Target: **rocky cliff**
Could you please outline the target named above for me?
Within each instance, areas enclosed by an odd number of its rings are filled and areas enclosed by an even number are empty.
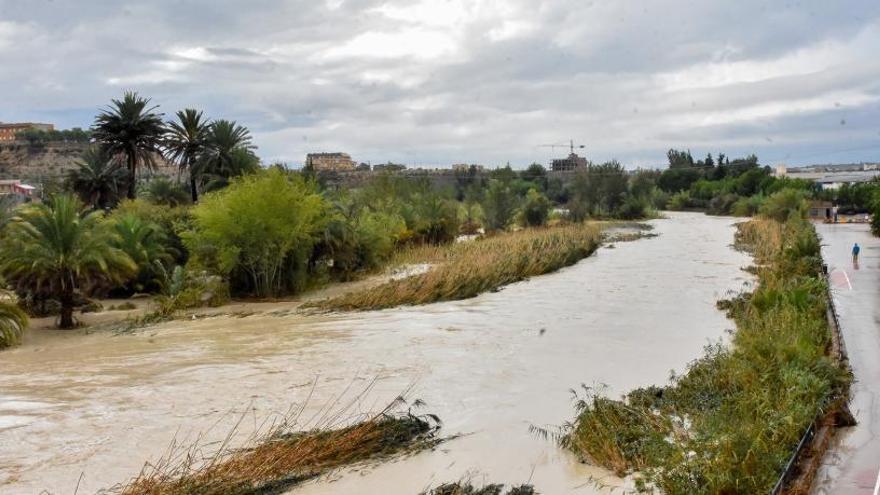
[[[23,142],[0,144],[0,179],[19,179],[31,183],[38,183],[63,179],[68,171],[76,167],[81,156],[89,146],[89,143],[58,142],[41,145],[33,145]],[[161,175],[175,176],[176,169],[162,159],[156,172]]]

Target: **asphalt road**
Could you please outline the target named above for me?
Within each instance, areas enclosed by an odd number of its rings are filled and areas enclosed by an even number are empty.
[[[822,240],[822,255],[828,266],[833,297],[838,311],[841,329],[855,378],[850,407],[859,424],[838,433],[832,448],[826,456],[814,487],[814,494],[877,494],[880,465],[880,309],[877,304],[880,299],[880,238],[872,237],[868,224],[840,224],[832,225],[818,224],[817,228]],[[861,249],[859,264],[852,263],[851,248],[857,241]]]

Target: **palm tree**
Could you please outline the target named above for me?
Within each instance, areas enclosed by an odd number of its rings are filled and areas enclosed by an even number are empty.
[[[141,191],[141,195],[146,197],[152,203],[174,207],[189,203],[190,199],[189,193],[181,184],[166,177],[155,177],[148,181]]]
[[[97,146],[92,146],[82,156],[77,168],[68,172],[67,182],[70,189],[77,194],[82,201],[95,208],[104,209],[112,206],[118,201],[120,191],[125,188],[128,177],[128,173],[114,162],[112,157],[103,149]]]
[[[13,301],[9,300],[9,295],[3,291],[5,300],[0,301],[0,349],[14,345],[20,342],[21,336],[28,323],[28,316]]]
[[[253,145],[248,129],[231,121],[221,119],[213,122],[210,126],[208,137],[208,148],[197,165],[200,174],[207,183],[209,189],[214,189],[225,186],[231,178],[256,171],[259,166],[259,161],[252,151],[257,148]]]
[[[113,246],[113,235],[102,221],[102,212],[88,210],[74,195],[60,194],[53,197],[49,204],[34,204],[27,207],[9,225],[10,230],[0,255],[0,273],[20,291],[44,292],[56,297],[61,305],[60,329],[74,327],[73,312],[77,291],[88,289],[104,281],[122,281],[134,273],[137,267],[127,254]]]
[[[164,230],[155,223],[146,221],[136,214],[132,213],[126,213],[119,216],[111,217],[112,228],[115,235],[113,245],[125,253],[137,265],[137,275],[126,288],[133,292],[142,292],[153,286],[157,286],[162,283],[157,280],[162,270],[174,260],[173,251],[169,246],[168,238]]]
[[[131,199],[135,198],[138,166],[143,166],[152,169],[155,164],[155,158],[160,152],[160,147],[165,130],[161,113],[154,113],[158,106],[150,106],[150,98],[140,98],[136,92],[126,92],[122,100],[112,99],[112,104],[97,116],[92,128],[93,135],[109,154],[124,159],[129,177],[127,197]]]
[[[197,162],[208,147],[209,130],[211,125],[209,121],[203,118],[202,112],[192,109],[186,109],[176,113],[178,121],[169,121],[167,125],[167,132],[165,140],[165,155],[171,161],[177,163],[181,171],[187,170],[189,174],[191,198],[194,203],[198,201],[198,177]]]

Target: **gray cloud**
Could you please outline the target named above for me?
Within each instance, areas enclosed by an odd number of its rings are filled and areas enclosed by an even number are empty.
[[[776,2],[757,0],[700,2],[673,0],[651,3],[631,0],[529,2],[525,0],[495,1],[432,0],[423,2],[368,0],[287,1],[260,0],[243,3],[224,0],[160,0],[141,2],[54,0],[0,0],[0,90],[4,96],[0,120],[52,120],[64,127],[89,125],[96,109],[129,88],[152,97],[168,115],[185,106],[197,106],[212,115],[235,119],[253,129],[263,159],[300,163],[307,152],[342,150],[365,162],[391,160],[425,164],[447,164],[460,161],[518,165],[550,159],[551,151],[536,145],[573,139],[587,145],[588,155],[595,160],[617,158],[633,166],[662,163],[667,147],[689,147],[696,152],[759,153],[766,159],[796,163],[880,159],[880,68],[875,52],[880,43],[880,5],[875,0]]]

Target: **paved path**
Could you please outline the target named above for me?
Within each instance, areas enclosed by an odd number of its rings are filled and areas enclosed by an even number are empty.
[[[834,300],[838,310],[842,333],[856,380],[850,407],[858,422],[856,426],[840,432],[824,461],[814,488],[814,494],[877,494],[878,472],[880,468],[880,305],[880,238],[871,237],[869,226],[865,224],[820,225],[816,227],[822,239],[823,258],[828,265]],[[851,258],[851,248],[857,241],[861,247],[859,267],[854,265]]]

